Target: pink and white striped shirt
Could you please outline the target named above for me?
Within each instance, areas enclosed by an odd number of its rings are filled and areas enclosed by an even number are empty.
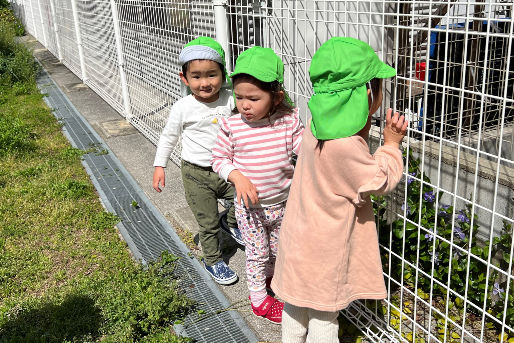
[[[220,128],[215,145],[212,150],[211,166],[226,182],[230,173],[236,168],[254,184],[258,191],[259,203],[253,207],[270,206],[287,200],[294,170],[292,163],[292,153],[298,154],[301,143],[304,127],[299,117],[297,108],[292,113],[284,115],[275,114],[270,117],[254,122],[248,122],[239,114],[228,117],[221,118],[219,122]]]

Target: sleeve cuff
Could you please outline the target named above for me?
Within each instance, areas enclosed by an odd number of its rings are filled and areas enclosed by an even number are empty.
[[[227,183],[228,181],[228,177],[231,172],[236,169],[233,165],[226,165],[222,167],[219,173],[220,177],[223,178]]]
[[[168,158],[159,156],[156,156],[154,161],[153,166],[156,167],[160,166],[161,167],[165,167],[167,166]]]

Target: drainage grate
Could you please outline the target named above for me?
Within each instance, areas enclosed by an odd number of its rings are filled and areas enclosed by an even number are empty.
[[[62,122],[64,133],[74,147],[91,151],[83,156],[83,164],[107,209],[121,217],[121,222],[117,225],[124,239],[135,257],[143,263],[155,260],[165,250],[181,258],[177,262],[177,274],[181,276],[179,286],[185,290],[187,296],[198,303],[198,308],[205,312],[204,319],[198,321],[195,314],[188,315],[183,324],[175,327],[179,334],[192,338],[199,342],[215,343],[244,342],[257,342],[257,338],[236,311],[223,311],[218,314],[210,315],[227,308],[230,304],[197,260],[189,255],[189,251],[165,219],[149,200],[137,184],[99,136],[75,108],[46,72],[42,70],[37,81],[41,92],[47,94],[45,101],[54,111],[54,115]],[[134,201],[138,204],[137,209],[132,205]]]

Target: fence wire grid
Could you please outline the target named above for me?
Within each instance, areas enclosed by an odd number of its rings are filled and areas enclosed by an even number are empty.
[[[179,78],[178,54],[185,43],[200,35],[221,39],[226,49],[229,71],[240,53],[253,45],[271,47],[284,60],[286,90],[299,108],[304,124],[309,118],[307,103],[312,93],[308,70],[312,55],[321,44],[333,36],[350,36],[368,42],[382,59],[397,69],[398,76],[384,82],[385,95],[381,109],[375,114],[370,143],[372,151],[379,147],[385,109],[392,107],[410,119],[410,127],[403,146],[405,161],[404,179],[394,194],[384,198],[374,198],[388,297],[383,301],[356,301],[342,313],[373,342],[514,342],[514,278],[512,258],[514,246],[514,102],[513,2],[497,0],[439,0],[421,1],[395,0],[344,1],[270,0],[11,0],[11,5],[29,32],[150,140],[155,144],[166,122],[170,106],[185,93]],[[179,145],[171,158],[176,164],[181,159]]]

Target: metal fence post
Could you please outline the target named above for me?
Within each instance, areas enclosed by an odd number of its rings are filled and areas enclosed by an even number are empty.
[[[34,10],[32,1],[30,1],[29,4],[30,5],[31,17],[33,25],[32,26],[33,32],[30,33],[37,39],[36,23],[35,21]]]
[[[225,57],[227,72],[230,72],[232,69],[231,64],[231,51],[229,46],[228,25],[226,6],[227,6],[227,0],[213,0],[216,30],[216,39],[221,45],[225,51]]]
[[[82,82],[84,83],[88,80],[87,74],[83,47],[81,31],[80,26],[79,16],[78,14],[76,0],[71,0],[72,10],[73,17],[74,21],[75,34],[78,50],[81,73]]]
[[[123,55],[122,43],[121,39],[119,23],[118,13],[116,5],[115,0],[110,0],[113,22],[115,37],[116,46],[118,58],[118,63],[121,83],[122,93],[123,103],[124,101],[125,116],[127,120],[130,120],[132,117],[128,87],[126,78],[126,74],[124,68],[125,63]]]
[[[54,4],[54,0],[49,0],[52,18],[53,20],[53,28],[55,35],[56,44],[58,56],[59,60],[62,61],[63,59],[60,41],[59,28],[57,22],[57,18]]]
[[[47,37],[44,27],[44,23],[41,5],[41,1],[39,0],[38,1],[38,9],[40,14],[40,18],[41,28],[43,35],[43,41],[45,48],[48,48],[48,44]]]

